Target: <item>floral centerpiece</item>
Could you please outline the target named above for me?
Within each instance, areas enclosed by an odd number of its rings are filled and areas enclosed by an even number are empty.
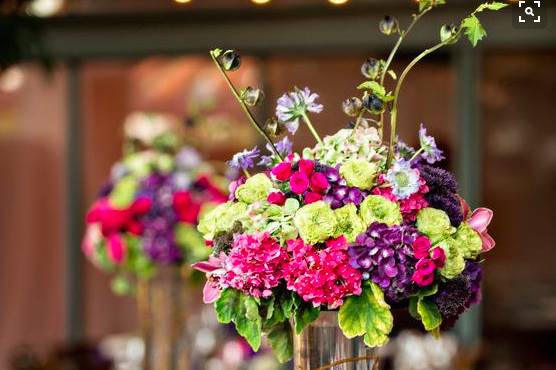
[[[240,56],[233,50],[212,50],[211,56],[253,125],[267,141],[268,154],[262,156],[258,148],[237,153],[229,164],[245,174],[231,184],[229,201],[217,207],[202,218],[198,228],[213,249],[208,261],[196,263],[194,267],[207,273],[204,302],[214,302],[218,319],[223,323],[233,323],[256,351],[264,334],[280,360],[285,361],[292,357],[292,328],[298,335],[325,310],[337,310],[339,326],[346,338],[362,337],[367,346],[374,347],[386,344],[393,326],[392,307],[405,308],[429,331],[437,335],[441,328],[449,328],[466,309],[480,300],[481,256],[495,246],[487,231],[493,212],[485,208],[471,209],[458,194],[458,185],[454,175],[440,166],[445,156],[422,124],[418,133],[419,147],[414,149],[398,138],[396,132],[399,93],[405,78],[419,60],[437,49],[454,43],[465,34],[474,46],[486,34],[477,16],[481,11],[502,9],[506,4],[495,2],[483,3],[457,26],[447,24],[441,28],[439,43],[421,53],[398,75],[389,68],[398,47],[419,19],[444,1],[420,0],[418,12],[407,29],[402,31],[397,20],[387,16],[379,26],[384,34],[398,35],[398,41],[386,61],[370,58],[360,68],[367,80],[358,86],[363,96],[346,99],[341,107],[352,120],[347,127],[321,139],[309,117],[325,109],[318,101],[318,95],[305,88],[286,93],[278,99],[275,117],[260,125],[249,109],[263,98],[262,91],[249,87],[237,90],[226,73],[240,67]],[[317,144],[294,154],[289,138],[274,139],[285,132],[295,133],[303,122],[314,137]],[[387,116],[389,120],[389,137],[385,140],[384,130]],[[264,171],[252,175],[255,165],[263,166]],[[392,78],[393,90],[389,89],[386,77]]]

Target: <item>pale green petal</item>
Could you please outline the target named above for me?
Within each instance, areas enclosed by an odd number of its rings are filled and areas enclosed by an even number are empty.
[[[433,208],[424,208],[418,212],[416,225],[418,230],[430,238],[433,243],[434,243],[454,233],[455,229],[451,224],[448,216],[444,211]]]
[[[334,212],[326,202],[319,201],[301,207],[296,213],[294,217],[294,223],[298,230],[300,235],[305,242],[309,244],[313,244],[325,241],[334,235],[337,225],[336,216]]]
[[[266,200],[269,193],[273,191],[273,185],[271,180],[264,173],[260,173],[248,178],[245,183],[236,189],[236,195],[237,199],[245,203],[250,204],[259,201]]]
[[[456,233],[454,235],[454,239],[455,243],[458,248],[462,253],[464,258],[469,259],[475,259],[480,253],[482,249],[482,241],[480,235],[467,224],[467,223],[462,222],[458,228]]]
[[[438,244],[434,247],[440,247],[444,250],[446,257],[446,261],[444,267],[440,271],[441,275],[448,279],[452,279],[456,277],[462,273],[465,267],[465,260],[463,255],[460,251],[458,247],[453,238],[449,237]]]
[[[348,242],[354,242],[357,236],[362,233],[365,229],[365,225],[357,213],[357,207],[352,203],[351,203],[335,210],[334,210],[337,220],[337,228],[334,237],[338,237],[344,235]]]
[[[220,205],[203,215],[200,220],[199,224],[197,228],[206,240],[212,240],[214,234],[220,231],[227,231],[232,228],[235,221],[239,221],[246,217],[247,205],[241,202],[228,202]]]
[[[373,163],[360,159],[346,161],[340,168],[340,174],[346,181],[349,186],[353,186],[362,189],[370,189],[374,184],[378,167]]]
[[[389,226],[401,224],[402,220],[403,220],[399,205],[379,195],[368,195],[363,201],[360,206],[360,215],[366,226],[368,226],[374,222],[378,222],[386,224]]]

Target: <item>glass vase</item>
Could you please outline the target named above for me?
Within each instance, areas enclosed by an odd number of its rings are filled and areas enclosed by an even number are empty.
[[[335,311],[323,311],[317,320],[309,325],[300,335],[294,335],[294,370],[379,370],[379,363],[377,349],[367,347],[363,342],[362,337],[349,339],[344,336],[338,324],[338,313]]]
[[[188,304],[190,291],[187,283],[186,272],[178,267],[160,267],[155,277],[147,281],[139,281],[137,295],[141,332],[144,342],[145,349],[142,370],[189,370],[190,366],[186,325],[189,308]]]

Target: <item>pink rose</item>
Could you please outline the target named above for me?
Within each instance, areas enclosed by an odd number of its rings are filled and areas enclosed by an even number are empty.
[[[281,181],[285,181],[289,179],[291,175],[291,167],[292,167],[291,163],[287,162],[281,162],[273,168],[271,172],[277,180]]]
[[[281,192],[277,191],[278,192],[272,192],[268,195],[267,200],[269,203],[277,205],[282,205],[284,204],[286,200],[286,196]]]
[[[299,171],[303,173],[308,177],[310,177],[314,170],[314,162],[310,160],[300,160],[298,161]]]
[[[438,269],[442,268],[445,265],[446,257],[444,249],[443,249],[439,247],[435,247],[431,252],[431,258],[435,265]]]
[[[413,274],[412,279],[416,284],[422,287],[424,287],[432,284],[434,279],[434,274],[432,273],[427,273],[421,270],[418,270]]]
[[[425,274],[433,274],[436,268],[436,266],[434,262],[429,258],[422,258],[417,262],[416,267],[415,265],[417,271],[421,271]]]
[[[318,193],[323,193],[327,190],[329,186],[329,182],[324,174],[319,172],[315,172],[311,177],[310,182],[310,186],[312,190]]]
[[[429,251],[431,247],[431,244],[430,239],[425,236],[418,236],[412,245],[415,258],[419,259],[429,257]]]
[[[290,179],[290,187],[292,191],[296,194],[301,194],[305,192],[308,188],[309,186],[309,179],[305,173],[301,172],[296,172],[294,173],[293,173]]]
[[[314,202],[319,201],[323,199],[323,196],[320,194],[313,192],[307,192],[304,197],[304,200],[305,204],[309,204]]]

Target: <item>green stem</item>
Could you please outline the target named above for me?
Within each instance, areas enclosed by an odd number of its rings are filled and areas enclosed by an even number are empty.
[[[251,177],[251,176],[247,169],[244,169],[242,168],[244,174],[247,178]]]
[[[420,149],[416,151],[412,157],[410,158],[409,162],[413,161],[418,155],[424,151],[424,149],[422,146]]]
[[[241,97],[239,93],[231,81],[229,77],[216,58],[211,50],[210,54],[213,61],[224,78],[231,91],[243,110],[247,117],[249,121],[255,128],[258,132],[270,145],[273,152],[282,162],[284,160],[276,148],[272,140],[264,130],[257,122],[253,115]]]
[[[395,88],[394,97],[390,118],[390,135],[388,157],[386,166],[389,168],[393,158],[393,151],[396,135],[397,113],[399,94],[404,81],[408,74],[417,63],[425,57],[446,45],[447,45],[459,37],[460,30],[456,34],[432,47],[425,50],[412,60],[402,73]]]
[[[323,144],[323,143],[320,137],[315,129],[312,124],[306,113],[303,113],[302,116],[303,119],[310,131],[316,140],[319,144]]]

